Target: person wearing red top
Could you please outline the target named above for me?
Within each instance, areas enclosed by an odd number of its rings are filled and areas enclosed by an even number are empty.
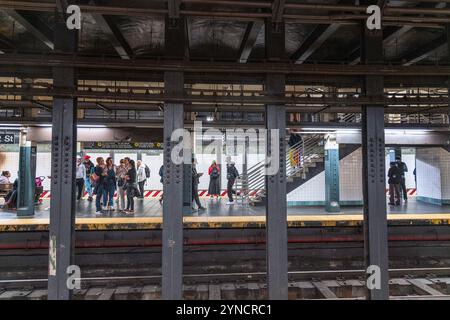
[[[208,192],[211,198],[212,199],[215,195],[217,199],[218,198],[220,194],[220,169],[216,162],[214,160],[208,170],[208,173],[210,177]]]

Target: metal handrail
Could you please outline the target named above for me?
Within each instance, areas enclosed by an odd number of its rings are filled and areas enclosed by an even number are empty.
[[[314,159],[318,159],[323,157],[324,149],[320,146],[320,142],[324,138],[320,135],[314,135],[311,137],[303,140],[288,148],[285,156],[286,174],[288,178],[300,173],[304,173],[306,168],[310,166]],[[262,190],[265,186],[265,176],[261,171],[266,167],[265,160],[262,160],[254,165],[249,169],[246,177],[247,181],[248,190]],[[290,156],[291,152],[298,152],[301,154],[300,158],[300,162],[298,166],[292,168]]]

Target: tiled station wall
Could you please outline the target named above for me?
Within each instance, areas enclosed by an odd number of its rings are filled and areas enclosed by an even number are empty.
[[[442,148],[425,148],[416,150],[417,176],[417,194],[418,200],[431,203],[440,204],[450,204],[450,153]]]
[[[358,205],[362,204],[363,197],[362,190],[362,149],[360,148],[351,154],[340,160],[339,168],[340,172],[340,199],[341,205]],[[325,201],[325,173],[322,172],[299,187],[291,192],[287,196],[287,200],[290,205],[323,205]],[[415,167],[415,157],[414,153],[404,153],[402,157],[403,161],[407,164],[409,170],[406,174],[406,188],[415,188],[413,171]],[[386,153],[386,174],[389,167],[390,158],[388,153]],[[386,178],[386,188],[388,187]]]

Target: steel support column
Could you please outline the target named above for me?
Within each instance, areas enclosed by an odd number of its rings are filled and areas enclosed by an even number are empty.
[[[67,268],[74,264],[74,235],[75,213],[75,164],[77,140],[76,135],[76,98],[65,96],[58,96],[53,99],[52,126],[52,166],[50,219],[49,240],[48,298],[52,300],[67,300],[71,298],[72,290],[68,286],[67,281],[68,277]],[[55,38],[55,52],[71,53],[76,51],[78,36],[77,32],[68,30],[63,20],[56,16],[54,40]],[[73,89],[76,85],[77,78],[75,69],[68,67],[54,67],[53,72],[53,87],[63,89]]]
[[[446,27],[447,45],[447,62],[450,63],[450,24],[447,24]],[[449,99],[448,105],[448,109],[447,116],[448,114],[449,127],[450,125],[450,77],[448,77],[447,80],[448,95]],[[449,2],[446,6],[450,8],[450,3]]]
[[[368,299],[389,299],[389,289],[387,227],[386,196],[385,191],[385,148],[384,125],[384,112],[383,105],[369,105],[363,107],[362,118],[362,147],[363,161],[362,165],[364,209],[364,248],[366,269],[371,272],[367,274],[369,281],[375,281],[368,289]],[[362,62],[366,64],[381,64],[383,59],[383,35],[381,30],[369,30],[363,24],[362,37]],[[384,86],[384,80],[382,76],[365,76],[363,89],[368,96],[376,97],[383,94]],[[365,1],[365,4],[376,4],[376,1]]]
[[[183,197],[184,167],[183,163],[174,163],[172,160],[172,151],[179,141],[170,141],[173,131],[184,127],[184,103],[175,103],[168,101],[164,107],[164,170],[163,189],[164,193],[163,212],[162,251],[162,298],[168,300],[178,300],[182,298],[183,244]],[[184,57],[186,36],[184,18],[172,19],[166,16],[166,28],[165,37],[166,55],[182,59]],[[181,97],[184,93],[184,76],[182,72],[165,72],[164,77],[166,95],[167,94],[174,97]]]
[[[271,159],[270,165],[272,169],[276,168],[275,172],[267,172],[266,179],[266,188],[267,192],[266,203],[266,223],[267,225],[266,234],[267,275],[268,299],[288,299],[287,250],[287,213],[286,190],[286,168],[285,164],[286,146],[286,111],[284,105],[266,105],[266,129],[268,130],[267,141],[267,158]],[[271,60],[283,59],[285,52],[284,22],[274,23],[267,19],[266,24],[266,57]],[[285,88],[285,75],[279,74],[268,74],[266,77],[266,89],[269,95],[275,97],[279,97],[284,96]]]
[[[334,213],[340,212],[340,208],[339,177],[339,146],[336,142],[336,136],[329,136],[325,144],[325,195],[326,211]]]
[[[27,134],[26,129],[20,131],[19,146],[19,173],[17,197],[17,217],[29,217],[34,215],[34,202],[35,184],[36,162],[36,146],[29,141],[27,141]]]

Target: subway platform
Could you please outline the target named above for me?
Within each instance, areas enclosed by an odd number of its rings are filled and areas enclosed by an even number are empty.
[[[162,206],[157,199],[141,199],[135,200],[135,215],[128,215],[116,211],[95,215],[95,203],[82,199],[76,203],[76,230],[111,230],[160,229],[162,225]],[[226,205],[227,198],[212,199],[203,197],[200,202],[207,208],[203,211],[193,210],[183,215],[185,228],[257,228],[265,227],[265,206],[252,206],[236,202],[232,205]],[[363,218],[363,208],[359,206],[343,207],[340,213],[327,213],[323,206],[290,206],[288,210],[288,227],[341,226],[358,226],[362,224]],[[450,205],[439,206],[420,202],[411,197],[408,201],[399,206],[387,206],[389,224],[403,224],[407,225],[428,224],[450,225]],[[34,216],[29,218],[18,218],[16,212],[11,210],[0,210],[0,232],[33,231],[43,231],[48,229],[50,206],[50,201],[46,199],[41,205],[36,206]]]

